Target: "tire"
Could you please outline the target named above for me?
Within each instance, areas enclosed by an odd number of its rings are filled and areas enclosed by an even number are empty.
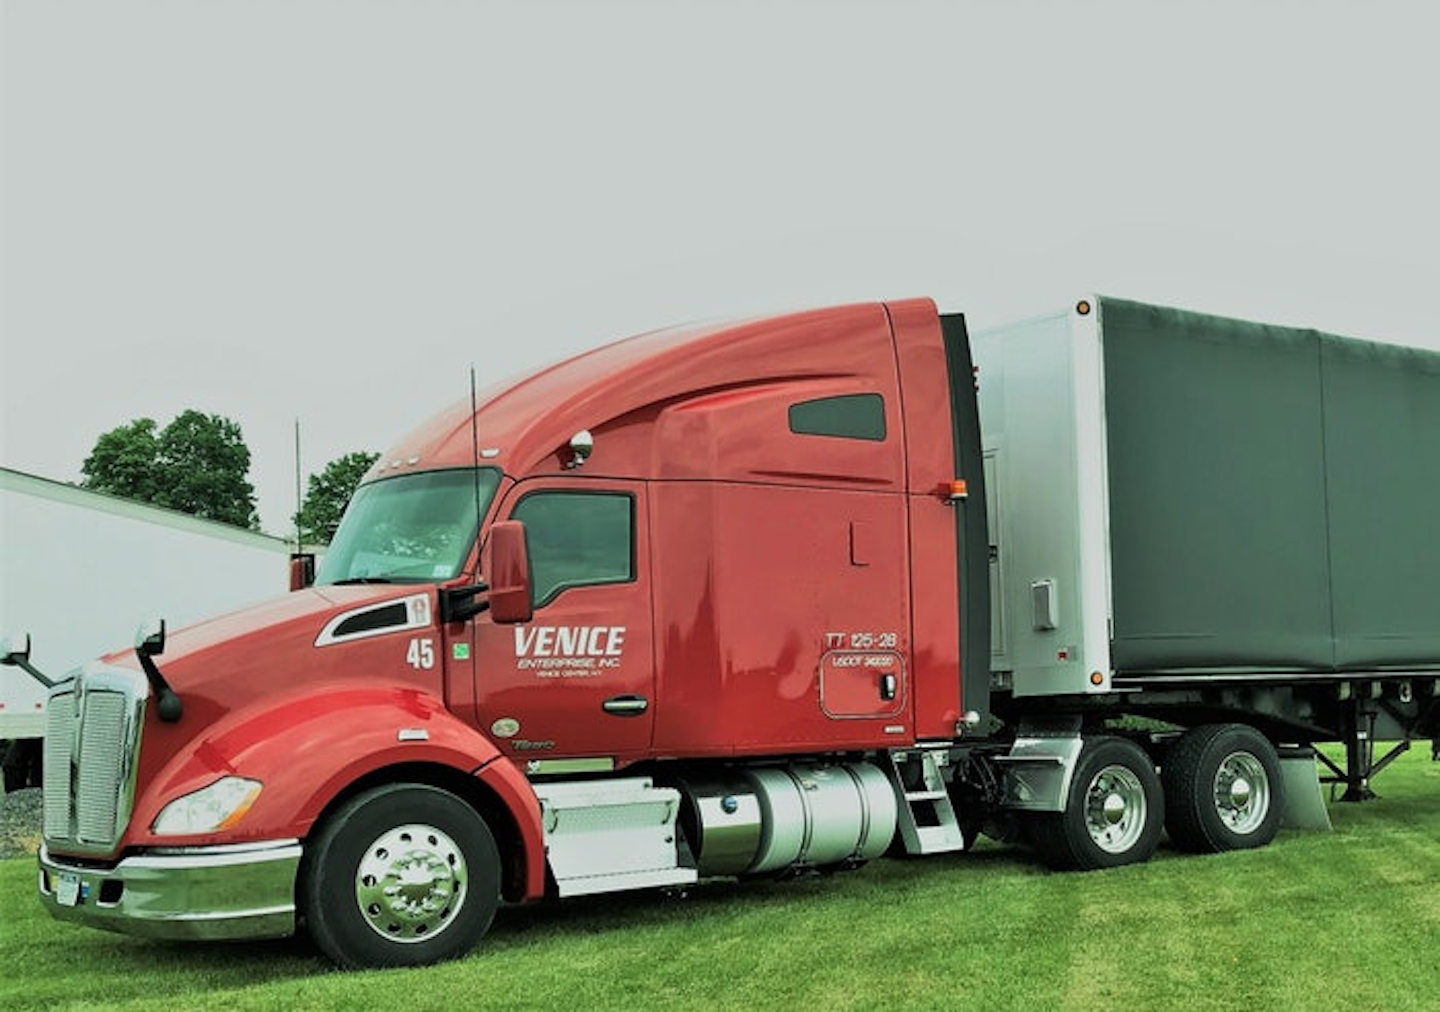
[[[1211,853],[1260,847],[1270,843],[1277,833],[1284,806],[1283,781],[1275,748],[1262,734],[1246,724],[1204,725],[1185,732],[1166,755],[1161,777],[1167,800],[1166,828],[1172,843],[1179,849],[1196,853]]]
[[[462,956],[475,947],[488,929],[500,903],[500,868],[498,850],[485,820],[464,801],[438,788],[414,784],[396,784],[377,787],[354,797],[328,818],[307,847],[300,883],[300,908],[307,930],[317,947],[335,963],[348,969],[422,965]]]
[[[0,740],[0,769],[3,773],[3,789],[7,794],[30,788],[42,787],[42,771],[43,767],[41,739],[22,739],[5,742]]]
[[[1073,773],[1063,812],[1038,815],[1031,824],[1031,840],[1051,866],[1060,870],[1094,870],[1144,862],[1152,856],[1158,844],[1164,821],[1163,792],[1153,763],[1141,747],[1123,738],[1102,737],[1086,740]]]

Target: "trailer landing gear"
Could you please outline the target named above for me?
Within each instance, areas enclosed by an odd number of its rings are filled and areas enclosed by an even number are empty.
[[[1407,720],[1390,705],[1390,700],[1383,698],[1376,691],[1351,698],[1345,715],[1344,741],[1346,753],[1345,766],[1341,767],[1321,753],[1319,759],[1332,775],[1321,778],[1322,782],[1346,787],[1340,799],[1343,803],[1365,801],[1378,797],[1370,785],[1373,777],[1409,749],[1418,729],[1424,726],[1428,715],[1434,713],[1438,696],[1432,697],[1429,710],[1419,719]],[[1377,759],[1375,753],[1376,728],[1383,711],[1388,723],[1403,734],[1390,750]],[[1440,762],[1440,737],[1432,740],[1432,760]]]

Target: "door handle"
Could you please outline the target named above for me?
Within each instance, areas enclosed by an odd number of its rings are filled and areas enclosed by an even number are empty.
[[[896,674],[888,672],[881,675],[880,682],[880,696],[882,700],[891,701],[896,698],[898,684],[898,680]]]
[[[602,703],[602,709],[607,713],[618,716],[628,717],[639,716],[648,710],[648,701],[645,697],[636,695],[622,695],[609,698]]]

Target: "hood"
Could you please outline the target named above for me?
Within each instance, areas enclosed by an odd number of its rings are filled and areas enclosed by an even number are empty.
[[[432,628],[436,590],[432,585],[382,585],[326,586],[298,591],[168,633],[164,651],[154,660],[185,708],[180,724],[205,725],[221,712],[242,707],[246,699],[294,690],[342,675],[352,676],[370,666],[351,663],[354,649],[388,634]],[[139,670],[140,666],[134,650],[122,650],[105,657],[106,663]]]

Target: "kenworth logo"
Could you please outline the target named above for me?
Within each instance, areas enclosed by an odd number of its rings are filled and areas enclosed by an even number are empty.
[[[514,628],[515,650],[518,668],[581,674],[604,668],[618,668],[623,654],[626,627],[604,626],[532,626]]]

